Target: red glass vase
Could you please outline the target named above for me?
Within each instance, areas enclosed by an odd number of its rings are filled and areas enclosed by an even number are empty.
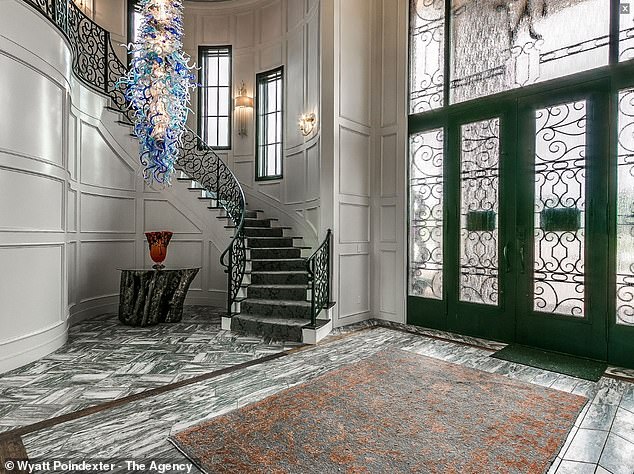
[[[165,259],[167,254],[167,247],[172,237],[173,233],[169,231],[162,231],[158,232],[145,232],[148,241],[151,259],[156,263],[152,268],[159,270],[165,267],[162,263]]]

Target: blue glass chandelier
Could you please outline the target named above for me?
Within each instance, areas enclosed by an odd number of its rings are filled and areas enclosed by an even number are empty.
[[[183,28],[182,23],[182,0],[140,0],[142,18],[137,41],[129,47],[132,56],[130,69],[126,75],[120,79],[118,84],[125,87],[125,96],[134,112],[135,124],[134,129],[140,144],[140,160],[143,167],[143,176],[147,183],[169,184],[179,152],[180,145],[189,109],[190,89],[196,86],[192,72],[193,67],[188,64],[190,58],[182,51]]]

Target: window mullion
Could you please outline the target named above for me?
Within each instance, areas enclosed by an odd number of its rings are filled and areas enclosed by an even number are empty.
[[[443,106],[449,106],[450,90],[451,68],[451,41],[450,37],[451,33],[451,4],[452,0],[445,0],[444,29],[444,50],[443,79]]]

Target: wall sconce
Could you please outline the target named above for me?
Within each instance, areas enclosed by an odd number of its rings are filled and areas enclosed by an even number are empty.
[[[235,97],[235,108],[237,117],[238,132],[239,136],[246,137],[247,133],[248,109],[253,107],[253,98],[248,96],[247,93],[244,81],[243,80],[241,86],[238,92],[238,96]]]
[[[307,114],[301,114],[299,121],[299,128],[303,136],[308,136],[313,132],[316,122],[316,117],[315,113],[311,113]]]

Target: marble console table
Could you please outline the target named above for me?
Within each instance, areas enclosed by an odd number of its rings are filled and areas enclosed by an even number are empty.
[[[119,312],[119,320],[124,324],[132,326],[149,326],[164,322],[170,323],[178,322],[182,319],[183,305],[187,292],[191,283],[200,269],[195,267],[187,269],[164,269],[160,270],[148,269],[122,269],[120,289]]]

